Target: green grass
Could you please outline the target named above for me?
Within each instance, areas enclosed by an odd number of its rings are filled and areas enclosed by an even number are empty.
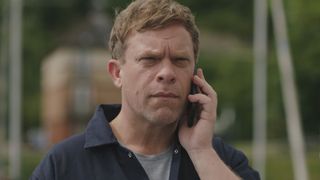
[[[22,150],[21,163],[21,180],[28,180],[33,171],[38,164],[40,162],[44,155],[44,152],[38,151],[25,146],[24,146]],[[1,154],[0,159],[1,164],[0,169],[3,174],[1,174],[2,176],[0,179],[9,179],[8,176],[8,164],[9,166],[8,157],[8,153],[7,151],[3,151]]]
[[[283,142],[271,141],[273,142],[268,142],[267,153],[266,167],[265,174],[265,180],[273,180],[277,179],[282,180],[290,180],[294,179],[293,170],[293,166],[290,152],[288,144]],[[306,156],[307,166],[310,180],[320,180],[320,155],[319,148],[312,146],[306,148],[307,153]],[[252,148],[250,143],[245,143],[241,142],[234,145],[243,151],[248,157],[251,163],[252,161]]]
[[[44,156],[44,153],[42,152],[33,150],[33,149],[26,148],[23,150],[22,161],[22,170],[21,174],[23,178],[23,179],[28,180],[36,166],[38,165],[41,160]]]

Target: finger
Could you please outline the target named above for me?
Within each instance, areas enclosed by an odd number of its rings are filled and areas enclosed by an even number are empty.
[[[204,73],[203,75],[203,70],[200,68],[197,69],[197,74],[201,79],[205,80]]]
[[[189,94],[188,97],[189,101],[193,103],[197,102],[198,103],[204,105],[212,102],[212,99],[208,96],[207,95],[198,93],[199,94],[192,94],[194,95]]]
[[[205,119],[210,119],[210,117],[214,117],[217,116],[212,114],[216,111],[212,111],[217,108],[217,102],[216,100],[209,97],[203,94],[196,94],[192,95],[189,95],[188,98],[190,102],[194,103],[196,102],[200,104],[201,110],[198,112],[202,112],[198,115],[202,115],[200,116]]]
[[[197,75],[196,74],[193,78],[193,82],[199,87],[201,92],[206,95],[210,97],[210,98],[214,98],[216,97],[216,93],[215,91],[211,86],[211,85],[207,83],[208,82],[204,80],[206,79],[200,79],[202,78]]]

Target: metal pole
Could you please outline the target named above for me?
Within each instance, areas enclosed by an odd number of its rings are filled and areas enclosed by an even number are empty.
[[[10,91],[9,99],[10,103],[9,108],[9,115],[10,119],[9,126],[9,175],[12,180],[20,179],[21,167],[21,95],[22,91],[21,90],[22,80],[21,76],[22,72],[21,64],[22,54],[21,56],[22,49],[21,44],[22,38],[22,29],[21,31],[22,23],[22,0],[10,0],[10,14],[9,27],[10,31],[9,40],[9,54],[10,62],[9,93]]]
[[[262,180],[265,178],[266,144],[266,128],[266,119],[267,104],[266,100],[267,92],[267,63],[266,65],[267,57],[267,4],[266,0],[255,0],[254,9],[254,39],[253,46],[254,56],[255,62],[254,67],[253,98],[253,162],[253,167],[259,171]]]
[[[287,129],[289,139],[292,161],[293,159],[293,168],[294,176],[296,180],[307,180],[309,179],[306,165],[303,134],[300,122],[301,122],[300,113],[298,105],[297,98],[296,87],[294,79],[294,73],[292,61],[288,39],[285,16],[282,0],[272,0],[272,14],[274,26],[274,29],[276,40],[277,53],[281,79],[282,91],[286,117]]]
[[[7,36],[8,32],[8,5],[7,1],[3,1],[2,16],[3,17],[2,21],[1,38],[1,44],[0,75],[0,148],[0,156],[2,156],[7,153],[6,136],[6,130],[5,125],[6,127],[7,113],[7,90],[8,86],[7,77],[8,60],[7,62],[8,52],[8,40]],[[4,167],[5,161],[2,159],[0,159],[0,179],[5,176]]]

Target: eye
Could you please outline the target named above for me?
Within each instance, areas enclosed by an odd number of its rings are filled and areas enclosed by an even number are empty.
[[[185,57],[178,57],[174,59],[175,64],[179,66],[184,66],[188,65],[188,64],[190,61],[190,59]]]
[[[148,56],[144,57],[143,57],[139,60],[151,61],[155,61],[158,59],[156,57]]]
[[[175,59],[178,61],[188,61],[190,59],[182,57],[179,57]]]
[[[142,65],[147,66],[151,66],[156,64],[160,58],[158,58],[155,56],[141,56],[143,57],[139,58],[139,61]]]

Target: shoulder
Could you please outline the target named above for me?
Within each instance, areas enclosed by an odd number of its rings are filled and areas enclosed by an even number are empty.
[[[78,134],[80,135],[75,135],[70,137],[55,145],[52,148],[42,160],[35,170],[34,171],[30,179],[34,180],[39,179],[53,179],[57,178],[55,173],[59,171],[60,172],[64,169],[71,165],[74,160],[80,157],[84,150],[84,134]]]
[[[213,146],[216,151],[219,155],[222,160],[229,165],[231,165],[231,164],[235,157],[236,158],[243,158],[244,154],[240,151],[228,144],[224,142],[222,138],[218,137],[215,137],[213,140]]]
[[[246,179],[260,179],[258,173],[249,166],[248,158],[246,157],[244,153],[230,145],[224,142],[221,138],[217,137],[216,136],[213,140],[213,146],[219,156],[224,162],[227,165],[234,171],[243,178]]]
[[[82,133],[70,137],[53,146],[53,147],[49,153],[51,153],[52,155],[59,154],[57,155],[68,154],[72,154],[80,152],[84,149],[85,139],[85,135],[86,134]]]
[[[82,155],[85,151],[84,147],[85,139],[85,135],[83,134],[79,134],[70,137],[60,142],[53,146],[51,150],[48,153],[46,159],[45,157],[45,161],[48,157],[50,161],[53,161],[57,163],[61,163],[72,162],[75,157],[81,157],[81,153]]]

